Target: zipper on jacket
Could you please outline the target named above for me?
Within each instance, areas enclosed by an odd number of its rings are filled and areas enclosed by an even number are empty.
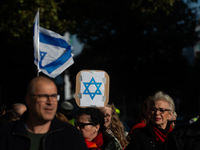
[[[46,137],[50,134],[55,133],[53,132],[58,132],[64,129],[62,128],[60,129],[58,129],[53,131],[47,132],[48,133],[44,136],[43,141],[43,150],[45,150],[45,137]]]

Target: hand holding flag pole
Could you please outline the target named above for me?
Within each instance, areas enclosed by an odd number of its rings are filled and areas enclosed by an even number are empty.
[[[33,38],[34,52],[34,62],[37,67],[38,71],[38,77],[41,70],[42,72],[50,77],[54,78],[63,72],[63,71],[74,63],[71,52],[71,47],[67,42],[65,38],[57,33],[54,32],[46,29],[39,26],[39,8],[38,11],[35,17],[34,24]]]

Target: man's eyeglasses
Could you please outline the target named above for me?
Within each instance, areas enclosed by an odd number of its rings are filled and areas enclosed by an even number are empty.
[[[166,112],[167,111],[172,111],[170,109],[158,108],[158,109],[154,107],[153,109],[152,107],[150,111],[153,113],[156,113],[158,111],[162,114]]]
[[[35,96],[39,97],[39,101],[41,102],[45,102],[51,98],[52,101],[55,102],[59,101],[60,97],[60,95],[56,94],[49,95],[47,94],[28,94],[31,96]]]
[[[79,122],[75,122],[75,126],[77,127],[78,125],[80,129],[86,128],[84,127],[87,125],[97,125],[94,123],[85,123]]]

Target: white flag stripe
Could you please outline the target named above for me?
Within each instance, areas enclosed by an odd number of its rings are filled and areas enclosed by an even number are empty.
[[[54,46],[42,43],[40,43],[40,48],[43,52],[47,52],[46,58],[45,56],[42,62],[42,66],[44,66],[52,62],[53,60],[54,62],[55,57],[58,58],[62,55],[65,50],[66,52],[66,49],[59,47]],[[53,52],[52,53],[48,53],[49,50]]]
[[[50,30],[46,29],[42,27],[39,27],[39,31],[51,37],[59,38],[65,40],[66,42],[66,38],[57,33],[54,32]]]
[[[57,72],[64,72],[62,71],[66,70],[66,68],[70,67],[72,63],[73,65],[74,61],[72,57],[64,64],[62,64],[64,65],[55,70],[51,73],[51,77],[54,78],[59,75]],[[49,74],[45,71],[47,70],[43,70],[43,73],[47,74],[47,75]],[[64,66],[64,67],[63,68],[63,66]],[[45,72],[46,72],[47,73],[45,73]]]

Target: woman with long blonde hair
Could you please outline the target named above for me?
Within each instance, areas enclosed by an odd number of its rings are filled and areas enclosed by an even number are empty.
[[[105,126],[107,129],[106,131],[114,137],[115,137],[115,138],[119,143],[121,145],[122,149],[125,149],[128,144],[128,142],[125,135],[124,127],[117,114],[115,108],[114,104],[109,104],[105,106],[106,107],[101,108],[101,110],[104,114],[105,116],[104,120],[105,118]]]

